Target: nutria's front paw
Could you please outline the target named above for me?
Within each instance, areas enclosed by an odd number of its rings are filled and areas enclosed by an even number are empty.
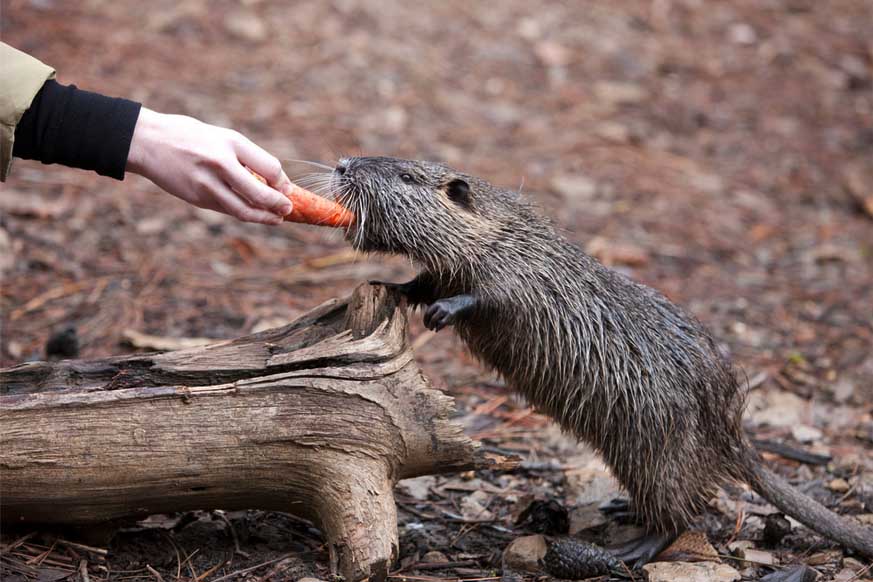
[[[425,327],[434,331],[439,331],[451,323],[453,323],[454,314],[448,304],[447,300],[439,300],[428,307],[425,312],[423,319]]]
[[[424,314],[424,323],[427,328],[434,331],[439,331],[448,325],[456,323],[462,316],[470,311],[476,305],[476,301],[471,295],[460,295],[438,300],[431,304],[426,310]]]

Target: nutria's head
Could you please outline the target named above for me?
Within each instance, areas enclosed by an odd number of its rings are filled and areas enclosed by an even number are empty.
[[[403,254],[431,268],[449,271],[458,270],[485,246],[494,232],[499,229],[496,222],[504,212],[499,211],[500,199],[506,195],[479,179],[437,163],[382,157],[343,158],[333,171],[332,184],[339,201],[353,212],[356,218],[346,236],[354,247],[363,251]]]

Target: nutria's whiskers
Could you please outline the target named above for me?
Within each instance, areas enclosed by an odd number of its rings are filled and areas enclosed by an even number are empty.
[[[294,159],[283,159],[282,162],[287,162],[307,164],[320,168],[329,172],[333,171],[333,167],[325,164],[308,160]]]

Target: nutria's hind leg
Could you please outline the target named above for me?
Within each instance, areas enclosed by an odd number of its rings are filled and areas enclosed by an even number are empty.
[[[478,305],[478,299],[472,295],[466,294],[462,294],[437,300],[427,308],[424,314],[424,323],[427,328],[437,332],[446,326],[455,323],[468,314]]]
[[[650,561],[673,542],[678,537],[678,533],[672,533],[668,534],[662,533],[651,532],[610,549],[609,550],[615,558],[628,564],[633,562],[633,568],[638,569]]]
[[[621,497],[615,497],[608,501],[602,503],[597,507],[600,511],[606,514],[611,515],[617,512],[622,513],[630,511],[630,502],[627,498]]]
[[[598,506],[599,511],[610,518],[621,523],[632,523],[639,524],[640,522],[638,514],[632,510],[628,499],[622,498],[614,498],[606,502],[602,503]]]

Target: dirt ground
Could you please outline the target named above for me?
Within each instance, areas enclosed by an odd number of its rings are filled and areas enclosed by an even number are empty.
[[[504,186],[522,189],[594,256],[689,307],[732,353],[750,386],[747,428],[754,437],[829,457],[825,464],[808,464],[767,453],[770,466],[834,509],[873,524],[873,39],[873,3],[868,0],[801,0],[525,2],[279,1],[6,0],[0,9],[3,40],[55,66],[60,81],[239,130],[284,160],[303,159],[332,164],[342,155],[380,154],[441,160]],[[40,358],[49,335],[68,325],[76,326],[83,358],[129,353],[131,331],[165,337],[228,338],[286,322],[330,297],[343,296],[367,278],[398,279],[411,273],[403,260],[353,256],[339,234],[311,227],[251,225],[187,206],[136,175],[119,182],[64,168],[17,160],[0,196],[0,272],[2,276],[2,366]],[[514,520],[533,498],[555,501],[570,512],[571,529],[600,542],[622,529],[595,509],[618,493],[594,457],[514,399],[444,331],[421,345],[416,356],[434,383],[456,397],[461,422],[487,445],[520,453],[527,463],[517,472],[429,478],[398,488],[402,550],[397,579],[499,579],[502,549],[513,539],[538,528]],[[83,559],[91,580],[294,580],[304,575],[327,578],[327,557],[317,530],[289,516],[255,511],[158,517],[116,536],[106,555],[59,543],[49,532],[3,532],[3,579],[76,579]],[[768,506],[738,486],[721,494],[696,526],[745,580],[755,580],[781,565],[809,564],[826,580],[855,580],[873,577],[856,559],[800,526],[775,543],[761,541]],[[748,541],[774,566],[741,562],[731,554]],[[288,175],[303,177],[308,167],[287,160]]]

